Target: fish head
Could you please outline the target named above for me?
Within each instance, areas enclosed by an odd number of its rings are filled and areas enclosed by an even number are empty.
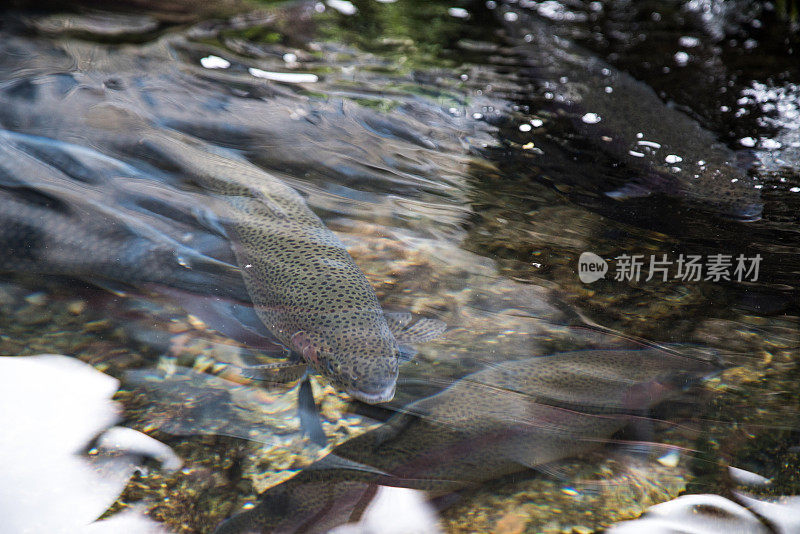
[[[338,389],[343,390],[356,399],[371,404],[390,401],[394,396],[398,372],[400,351],[396,341],[386,325],[371,325],[355,322],[355,327],[325,329],[317,327],[300,331],[294,334],[291,341],[292,349],[301,354],[307,363],[318,373],[328,378]]]

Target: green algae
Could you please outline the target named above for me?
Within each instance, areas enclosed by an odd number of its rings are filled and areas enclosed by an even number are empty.
[[[418,0],[389,3],[358,0],[353,3],[358,11],[353,15],[345,15],[330,9],[318,17],[321,36],[327,39],[344,42],[365,52],[379,55],[387,59],[401,71],[420,68],[456,68],[464,61],[453,51],[453,45],[464,32],[463,21],[448,15],[449,3]]]

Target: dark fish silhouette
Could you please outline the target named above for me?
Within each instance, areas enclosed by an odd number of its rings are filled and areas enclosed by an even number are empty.
[[[200,195],[179,190],[154,180],[132,167],[98,152],[67,143],[0,130],[0,250],[0,270],[33,273],[68,275],[110,285],[160,284],[193,292],[247,301],[249,297],[241,281],[241,275],[230,254],[224,255],[227,239],[202,228],[196,218],[209,202]]]
[[[756,182],[737,161],[737,155],[686,113],[664,103],[652,88],[606,63],[557,34],[552,25],[525,9],[513,5],[498,10],[501,16],[509,8],[519,16],[504,18],[506,28],[522,60],[521,71],[527,73],[559,107],[573,117],[580,133],[636,173],[627,184],[606,194],[620,200],[659,193],[682,198],[692,204],[725,216],[747,221],[761,218],[762,204]]]

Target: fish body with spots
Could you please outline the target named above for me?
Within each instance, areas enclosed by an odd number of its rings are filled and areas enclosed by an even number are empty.
[[[119,280],[129,283],[155,283],[190,291],[205,291],[218,280],[218,295],[251,301],[259,319],[274,338],[303,357],[310,367],[356,398],[369,403],[389,401],[394,394],[401,350],[399,342],[418,342],[440,334],[444,325],[436,320],[397,320],[405,314],[394,315],[388,322],[371,285],[335,234],[310,210],[299,193],[274,176],[246,162],[216,152],[187,136],[155,130],[125,108],[97,105],[90,120],[130,126],[140,150],[178,167],[181,177],[202,187],[203,194],[171,187],[116,161],[111,180],[95,167],[105,162],[101,153],[45,138],[0,131],[0,152],[8,152],[0,196],[9,199],[0,218],[9,222],[0,233],[0,244],[14,252],[0,262],[0,269],[72,275],[96,281]],[[168,206],[172,197],[176,214],[192,219],[192,202],[211,214],[233,251],[237,266],[204,255],[194,247],[202,243],[182,243],[184,229],[196,230],[201,224],[180,225],[178,220],[165,221],[158,209],[151,211],[159,201]],[[218,248],[220,239],[205,230],[191,234],[205,236]],[[76,167],[98,182],[75,180]],[[155,195],[145,204],[137,202],[143,193]],[[71,161],[70,174],[61,171]],[[413,325],[414,335],[405,327]]]
[[[393,399],[401,353],[398,339],[419,342],[435,337],[443,331],[444,324],[431,319],[412,321],[390,321],[396,328],[392,330],[370,283],[340,241],[308,207],[299,193],[272,175],[246,162],[234,160],[202,148],[202,144],[178,135],[153,134],[144,136],[147,147],[179,166],[186,176],[229,205],[220,219],[227,232],[256,312],[269,331],[282,343],[302,356],[309,366],[355,398],[368,403],[384,402]],[[419,331],[412,336],[406,327],[414,327]]]
[[[379,486],[405,487],[425,491],[430,498],[441,497],[504,476],[583,454],[599,447],[618,430],[641,421],[649,408],[697,381],[718,372],[716,365],[657,350],[648,349],[569,352],[496,364],[466,376],[438,394],[410,404],[382,426],[342,444],[325,457],[291,479],[264,492],[258,505],[229,519],[219,527],[215,534],[270,532],[325,532],[339,525],[357,520]],[[595,380],[600,384],[594,392],[582,386]],[[576,384],[576,395],[569,390]]]
[[[0,93],[0,102],[9,103],[0,113],[0,123],[7,128],[55,140],[80,138],[104,154],[120,158],[155,175],[142,177],[142,184],[148,180],[173,182],[180,193],[193,193],[200,198],[201,211],[210,212],[211,226],[229,240],[239,271],[239,282],[231,287],[244,287],[259,319],[274,338],[303,357],[312,369],[355,398],[372,404],[393,398],[402,344],[424,341],[442,333],[444,325],[435,320],[411,321],[388,321],[371,285],[335,234],[328,229],[298,192],[274,175],[242,159],[237,153],[165,127],[168,118],[148,106],[155,98],[141,87],[151,83],[154,94],[164,87],[159,75],[169,68],[160,62],[149,62],[146,76],[139,73],[143,65],[116,64],[113,89],[106,85],[110,77],[103,72],[104,60],[86,64],[98,65],[74,75],[41,75],[19,80]],[[85,50],[76,44],[70,50],[79,62],[103,51]],[[430,326],[420,335],[412,336],[402,329],[411,323],[419,331],[422,325]],[[172,254],[164,262],[180,272],[178,256]],[[150,51],[157,57],[164,53],[159,43]],[[15,64],[6,65],[0,60],[0,74]],[[78,272],[88,278],[105,273]],[[116,54],[108,51],[107,61],[116,61]],[[166,89],[172,95],[180,79]]]

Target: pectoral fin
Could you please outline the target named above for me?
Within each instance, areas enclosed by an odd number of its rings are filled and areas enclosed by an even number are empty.
[[[605,195],[616,200],[624,200],[636,198],[641,198],[649,196],[652,194],[652,190],[641,184],[634,182],[629,182],[617,189],[612,191],[606,192]]]
[[[446,329],[447,325],[440,320],[418,316],[409,312],[386,312],[384,315],[391,331],[399,345],[404,345],[427,342],[436,338],[442,335]]]
[[[376,450],[390,441],[402,434],[417,418],[415,415],[408,413],[397,413],[384,424],[370,432],[369,435],[373,437],[373,450]]]
[[[354,471],[373,474],[379,476],[390,476],[388,473],[371,466],[353,461],[336,455],[332,453],[304,468],[307,471],[315,471],[333,469],[338,469]]]
[[[570,479],[569,474],[569,470],[562,464],[557,461],[542,464],[532,465],[528,465],[528,467],[553,480],[562,483],[567,481]]]

